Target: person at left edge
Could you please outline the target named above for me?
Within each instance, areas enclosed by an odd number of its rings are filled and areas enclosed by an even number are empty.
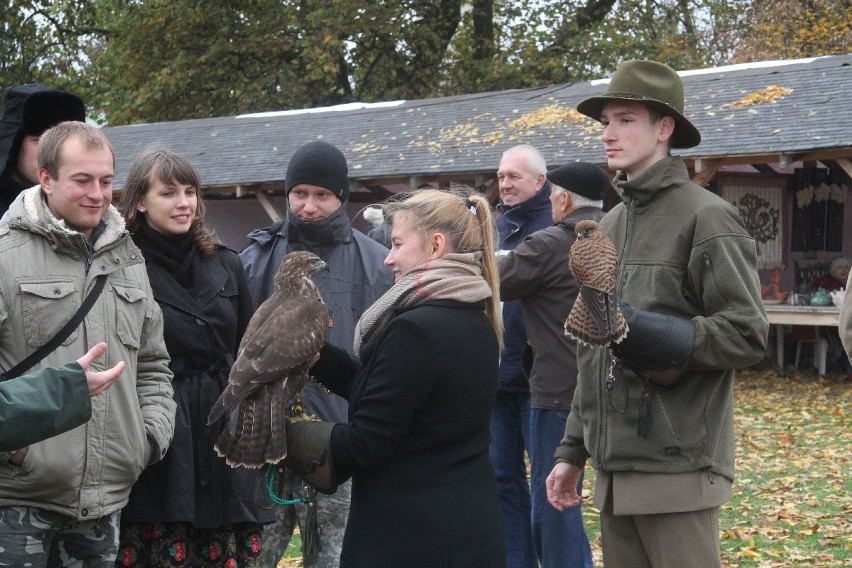
[[[200,175],[185,157],[166,149],[153,147],[142,152],[132,164],[119,206],[137,245],[143,252],[154,295],[163,312],[165,340],[171,359],[177,408],[175,435],[165,459],[145,470],[131,492],[129,503],[122,512],[119,556],[116,565],[121,567],[174,566],[215,567],[233,565],[242,568],[259,568],[263,525],[276,519],[273,510],[260,507],[255,491],[259,482],[260,470],[229,466],[216,452],[213,445],[228,421],[218,421],[215,426],[205,426],[207,415],[228,382],[229,372],[254,309],[239,254],[217,243],[205,224],[205,207],[201,195]]]
[[[15,450],[67,431],[88,421],[92,414],[91,398],[109,389],[122,373],[125,366],[123,360],[107,370],[99,371],[91,369],[93,361],[105,353],[108,346],[101,341],[75,362],[58,367],[45,368],[16,378],[0,382],[0,452]]]
[[[163,458],[173,435],[175,408],[160,308],[154,301],[141,252],[132,241],[119,212],[111,205],[115,155],[109,142],[101,130],[81,122],[63,122],[45,132],[38,143],[39,185],[20,193],[0,223],[0,366],[9,368],[49,341],[72,316],[96,283],[96,277],[106,278],[105,286],[83,321],[64,343],[44,358],[39,368],[59,365],[75,359],[100,340],[110,345],[105,361],[107,367],[123,359],[127,370],[106,396],[92,399],[92,417],[85,425],[14,452],[0,453],[0,564],[15,566],[86,566],[90,568],[112,568],[117,550],[119,516],[134,483],[145,467]]]
[[[83,100],[75,94],[53,89],[41,83],[32,83],[9,87],[5,93],[0,118],[0,217],[4,213],[18,194],[25,189],[39,184],[38,174],[37,149],[39,139],[43,132],[63,121],[85,121],[85,106]]]

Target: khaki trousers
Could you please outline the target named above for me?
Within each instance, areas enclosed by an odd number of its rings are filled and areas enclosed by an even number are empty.
[[[719,522],[719,507],[689,512],[636,515],[614,515],[612,511],[612,498],[611,493],[600,515],[604,567],[609,568],[721,568]]]

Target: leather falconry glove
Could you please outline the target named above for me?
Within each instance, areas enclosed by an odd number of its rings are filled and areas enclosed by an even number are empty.
[[[620,307],[627,322],[629,331],[622,342],[611,344],[615,355],[621,359],[624,364],[635,369],[653,383],[663,387],[672,385],[685,373],[695,346],[695,326],[692,320],[640,309],[626,303],[621,303]]]
[[[283,462],[295,475],[313,485],[319,492],[329,495],[336,491],[338,484],[329,444],[331,431],[337,423],[321,421],[300,420],[288,423],[286,429],[288,452]]]

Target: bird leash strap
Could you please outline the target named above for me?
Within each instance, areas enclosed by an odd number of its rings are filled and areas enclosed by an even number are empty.
[[[308,557],[318,554],[321,550],[320,534],[318,522],[317,499],[317,489],[310,484],[303,482],[304,497],[292,499],[286,499],[277,494],[275,487],[279,485],[279,478],[285,476],[284,465],[268,464],[266,474],[266,487],[268,496],[273,503],[283,506],[293,506],[304,503],[307,510],[305,522],[305,530],[302,536],[303,548],[303,556]]]

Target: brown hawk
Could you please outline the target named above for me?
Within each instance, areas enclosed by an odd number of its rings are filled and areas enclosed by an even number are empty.
[[[228,384],[208,415],[208,425],[229,412],[228,425],[215,444],[216,451],[228,464],[255,468],[282,460],[287,454],[285,423],[290,417],[301,413],[300,394],[313,358],[324,345],[329,325],[329,312],[311,276],[316,271],[326,268],[326,263],[312,253],[297,250],[285,256],[275,275],[273,293],[257,310],[251,319],[242,339],[236,360],[230,371]]]
[[[565,333],[579,342],[593,346],[603,346],[612,342],[619,343],[627,334],[627,325],[616,298],[615,289],[618,269],[616,248],[606,233],[597,222],[590,220],[581,220],[576,226],[577,239],[570,248],[570,263],[572,271],[579,285],[579,293],[565,323]]]

